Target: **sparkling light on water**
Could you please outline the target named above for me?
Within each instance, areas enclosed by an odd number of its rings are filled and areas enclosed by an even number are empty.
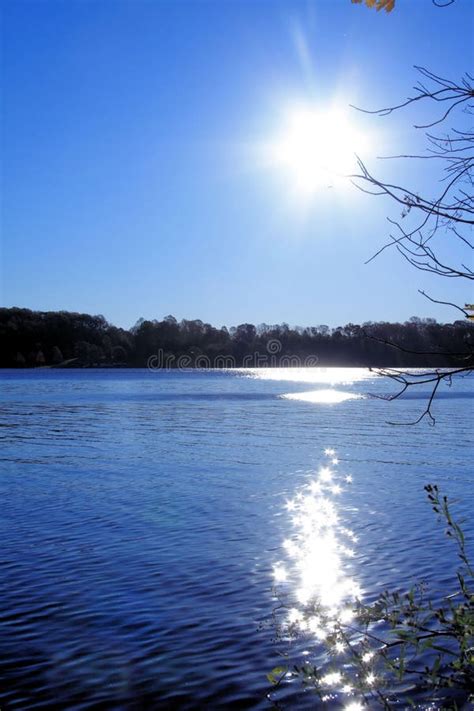
[[[364,711],[364,707],[363,707],[362,703],[355,701],[350,703],[344,707],[344,711]]]
[[[347,619],[347,603],[352,602],[360,596],[360,589],[356,582],[344,572],[344,557],[353,557],[354,551],[346,545],[345,538],[354,541],[356,537],[350,530],[340,525],[338,512],[332,498],[342,493],[344,487],[334,481],[341,478],[335,468],[338,462],[333,449],[328,448],[325,455],[331,458],[331,466],[327,465],[321,467],[315,476],[303,490],[297,492],[294,498],[287,501],[285,506],[291,517],[293,535],[282,544],[289,559],[285,562],[280,561],[274,568],[274,577],[276,582],[289,582],[293,587],[296,600],[303,605],[316,601],[327,609],[326,613],[333,619],[339,619],[341,615]]]
[[[333,656],[341,655],[348,650],[340,626],[350,624],[354,617],[354,607],[363,595],[360,586],[349,573],[349,560],[356,554],[350,544],[357,542],[357,537],[352,530],[342,524],[335,500],[352,481],[351,475],[338,472],[339,461],[333,448],[327,448],[324,452],[327,462],[317,470],[307,484],[295,493],[293,498],[286,501],[285,506],[290,521],[291,533],[283,543],[284,559],[278,561],[273,570],[275,582],[281,584],[281,589],[292,601],[292,606],[287,613],[285,623],[289,628],[313,638],[315,643],[330,639]],[[354,694],[354,689],[343,673],[332,669],[320,679],[326,687],[343,694]],[[369,666],[365,679],[367,686],[373,686],[376,679]],[[355,699],[346,708],[353,711],[363,707]],[[362,658],[364,663],[369,664],[374,653],[366,652]]]

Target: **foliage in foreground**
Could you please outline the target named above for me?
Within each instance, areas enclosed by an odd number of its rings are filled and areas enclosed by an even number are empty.
[[[474,570],[467,553],[464,534],[461,527],[452,517],[447,496],[441,496],[436,485],[427,485],[425,489],[433,509],[447,524],[446,534],[454,540],[460,562],[457,573],[457,589],[439,602],[431,600],[424,585],[418,584],[405,594],[386,591],[372,605],[364,605],[359,601],[335,619],[319,602],[306,606],[303,619],[295,620],[285,631],[296,638],[308,621],[317,617],[319,626],[331,631],[321,640],[326,658],[319,666],[308,663],[276,667],[267,677],[276,688],[288,677],[298,677],[306,688],[314,688],[323,705],[337,705],[344,696],[346,711],[358,711],[366,707],[387,709],[414,707],[418,704],[435,704],[429,708],[456,710],[474,702]]]

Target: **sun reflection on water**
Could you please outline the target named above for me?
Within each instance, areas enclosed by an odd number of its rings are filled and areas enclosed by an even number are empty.
[[[344,560],[355,555],[349,544],[358,540],[353,532],[341,524],[334,498],[341,494],[344,489],[338,481],[351,482],[351,477],[342,477],[336,469],[338,461],[334,456],[334,450],[328,449],[325,456],[330,458],[331,465],[322,466],[308,484],[291,499],[286,502],[285,507],[291,515],[292,535],[282,543],[287,557],[286,561],[279,561],[274,567],[275,582],[290,584],[299,603],[306,605],[315,600],[325,608],[326,616],[330,619],[337,619],[344,611],[347,603],[359,599],[361,592],[359,586],[344,570]]]
[[[235,370],[248,377],[257,379],[322,384],[327,386],[340,385],[348,385],[375,377],[367,368],[321,367],[281,367],[245,368]]]
[[[356,555],[352,546],[358,540],[354,532],[343,524],[337,507],[337,498],[352,481],[352,476],[338,470],[339,461],[333,448],[327,448],[324,452],[326,461],[311,477],[307,484],[296,492],[294,496],[284,503],[290,522],[290,534],[283,542],[281,559],[276,562],[273,568],[273,578],[278,591],[290,602],[283,625],[291,633],[303,634],[316,643],[329,641],[333,658],[343,655],[347,648],[347,641],[343,635],[341,626],[348,626],[354,617],[354,609],[363,596],[358,582],[350,575],[350,560]],[[349,704],[343,708],[353,711],[362,708],[354,695],[355,691],[343,674],[336,669],[332,668],[320,679],[325,686],[343,695],[350,695]],[[368,668],[367,684],[373,685],[375,677]]]
[[[335,404],[354,399],[361,399],[363,396],[359,394],[346,392],[338,390],[320,389],[320,390],[283,394],[281,397],[285,399],[296,400],[315,403],[330,404]]]

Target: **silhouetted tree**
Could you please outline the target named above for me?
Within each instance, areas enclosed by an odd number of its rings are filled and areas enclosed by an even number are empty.
[[[200,354],[207,356],[215,367],[229,366],[230,362],[240,367],[246,356],[276,354],[281,357],[299,357],[302,363],[307,356],[317,357],[319,365],[329,366],[408,367],[459,367],[459,357],[471,342],[473,326],[470,322],[459,320],[451,324],[438,324],[432,319],[411,318],[407,323],[367,322],[361,326],[352,323],[331,329],[327,326],[295,327],[261,324],[257,327],[248,323],[230,328],[216,328],[199,320],[183,320],[179,323],[168,317],[161,321],[141,320],[129,331],[110,325],[101,317],[64,312],[38,312],[16,308],[0,310],[0,367],[15,367],[68,364],[73,366],[132,365],[145,368],[150,357],[162,352],[164,358],[170,357],[175,365],[179,356],[190,356],[189,365],[193,365]],[[268,343],[278,341],[276,352],[268,348]],[[474,362],[473,356],[466,364]]]

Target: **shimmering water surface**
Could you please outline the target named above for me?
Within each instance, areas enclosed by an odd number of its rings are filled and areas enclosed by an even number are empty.
[[[470,437],[473,389],[468,379],[442,390],[435,406],[437,426],[392,427],[385,420],[413,420],[422,412],[427,391],[388,404],[369,395],[390,392],[394,385],[361,370],[315,369],[305,371],[153,372],[139,370],[1,371],[0,378],[1,495],[0,609],[0,707],[7,709],[48,708],[189,709],[269,708],[266,673],[279,662],[271,626],[264,626],[272,614],[274,576],[286,577],[284,558],[295,523],[291,518],[292,501],[313,482],[316,505],[321,507],[314,473],[328,462],[324,449],[334,449],[344,486],[333,492],[340,524],[351,539],[336,571],[329,539],[316,553],[311,546],[299,562],[301,589],[328,595],[323,576],[310,573],[325,569],[336,584],[356,583],[368,601],[386,587],[406,588],[420,578],[441,594],[452,586],[455,559],[425,499],[423,485],[435,482],[456,501],[454,508],[472,542],[473,535]],[[319,707],[294,685],[285,694],[291,708]]]

